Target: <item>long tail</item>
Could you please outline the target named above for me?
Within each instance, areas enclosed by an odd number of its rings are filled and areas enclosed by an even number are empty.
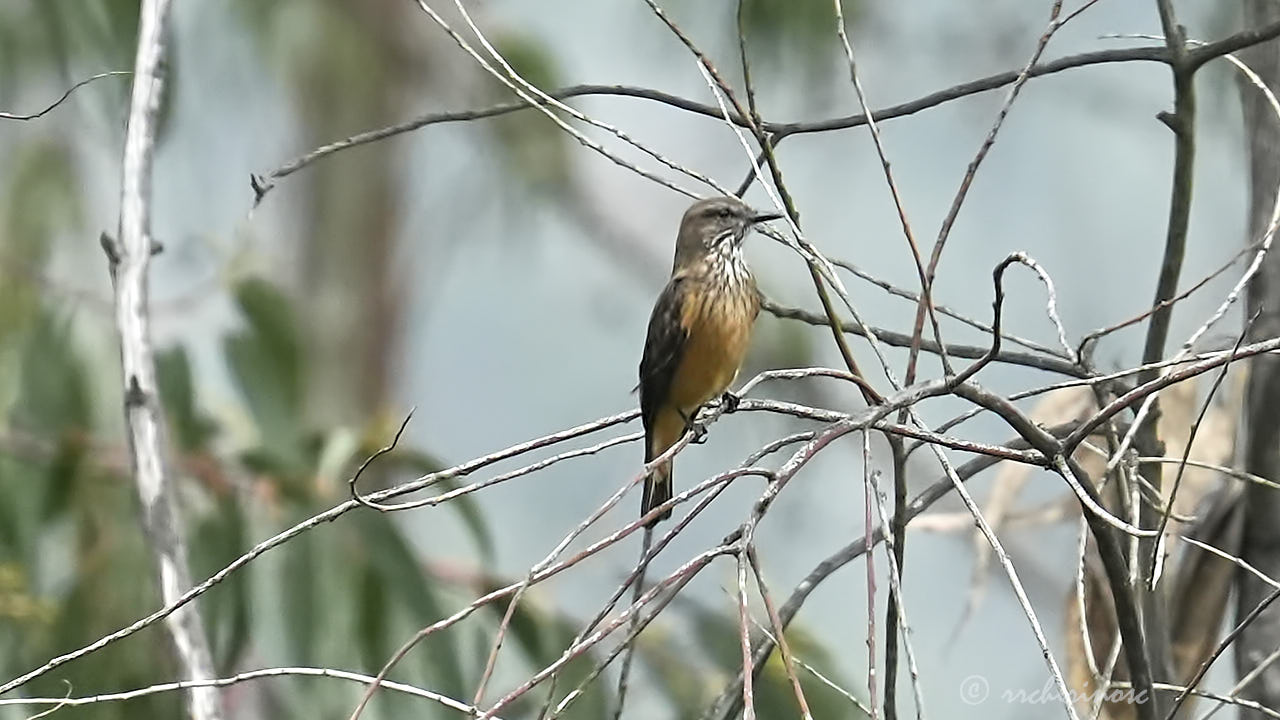
[[[652,423],[646,427],[646,445],[645,462],[649,462],[666,452],[680,437],[684,429],[684,423],[679,414],[671,409],[665,409],[654,417]],[[641,515],[645,515],[658,506],[670,500],[673,496],[672,471],[672,461],[668,460],[653,469],[646,478],[642,499]],[[670,517],[672,511],[669,509],[650,520],[646,527],[651,527],[657,523]]]
[[[658,506],[670,500],[673,496],[672,463],[668,461],[655,468],[646,478],[642,498],[641,516],[645,515]],[[651,519],[645,526],[651,528],[659,522],[665,520],[671,516],[672,512],[670,508]]]

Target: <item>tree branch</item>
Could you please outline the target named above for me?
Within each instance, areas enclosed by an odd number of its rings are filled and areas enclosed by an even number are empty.
[[[273,186],[275,181],[292,174],[332,154],[436,124],[467,121],[497,116],[543,105],[519,100],[478,109],[424,114],[397,124],[356,134],[313,150],[264,174],[252,176],[251,181],[259,202]],[[546,92],[549,97],[559,100],[588,96],[621,96],[649,100],[722,121],[724,116],[717,107],[653,89],[626,85],[582,84]],[[873,111],[872,118],[881,121],[907,116],[961,98],[1001,88],[1016,81],[1022,71],[1008,71],[949,87],[914,100]],[[1136,47],[1080,53],[1033,66],[1027,72],[1028,78],[1040,77],[1086,66],[1130,62],[1170,62],[1167,47]],[[1241,32],[1189,51],[1186,60],[1188,67],[1197,67],[1215,58],[1280,36],[1280,21],[1252,30]],[[868,114],[859,114],[806,122],[761,122],[761,129],[772,136],[774,146],[787,135],[824,132],[867,125]],[[750,126],[749,120],[738,113],[730,113],[729,121],[745,129]]]
[[[115,290],[115,316],[120,337],[124,412],[131,466],[141,505],[143,526],[153,555],[162,599],[166,606],[177,601],[191,585],[187,564],[183,523],[177,509],[166,456],[165,433],[152,351],[148,298],[148,265],[153,252],[150,224],[153,153],[166,67],[169,0],[145,0],[141,6],[133,85],[123,160],[119,241],[108,253]],[[165,622],[185,680],[199,683],[214,677],[208,642],[195,606],[175,611]],[[221,714],[218,696],[212,687],[201,685],[187,689],[188,713],[195,720],[217,720]]]
[[[42,117],[58,107],[72,95],[75,91],[84,86],[106,77],[130,75],[132,71],[106,71],[88,77],[77,82],[64,91],[60,97],[44,108],[34,113],[24,114],[7,111],[0,111],[0,119],[19,121],[28,121]]]

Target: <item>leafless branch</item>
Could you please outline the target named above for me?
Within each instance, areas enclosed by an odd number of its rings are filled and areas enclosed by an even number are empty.
[[[27,121],[40,118],[52,111],[69,98],[77,89],[101,79],[109,77],[131,75],[131,71],[106,71],[91,76],[77,82],[64,91],[59,98],[39,111],[28,114],[24,114],[5,111],[0,111],[0,119],[19,121]]]
[[[1156,538],[1162,538],[1167,527],[1170,517],[1173,513],[1174,504],[1187,466],[1187,461],[1196,437],[1217,391],[1225,378],[1230,366],[1229,362],[1222,366],[1216,375],[1193,423],[1173,482],[1168,495],[1168,499],[1163,512],[1161,513]],[[1255,313],[1246,324],[1237,341],[1232,353],[1236,352],[1244,341],[1259,313]],[[1161,550],[1161,543],[1158,539],[1154,546],[1150,562],[1152,568],[1158,567],[1159,558],[1155,555]],[[1153,591],[1159,575],[1153,572],[1149,578],[1148,590]]]
[[[303,667],[274,667],[243,672],[230,677],[163,683],[128,691],[67,698],[0,698],[0,706],[17,706],[48,705],[76,707],[105,703],[129,701],[148,696],[178,691],[188,691],[195,688],[221,688],[259,679],[282,677],[317,677],[342,680],[368,685],[374,681],[373,677],[358,673],[329,668]],[[393,681],[385,681],[382,686],[391,691],[432,701],[444,707],[475,717],[480,714],[477,709],[464,703],[432,691]]]
[[[785,636],[784,628],[763,575],[755,549],[752,547],[747,549],[747,554],[760,596],[774,634],[774,638],[781,652],[784,669],[792,686],[794,696],[801,711],[803,720],[814,720],[794,668],[796,661]],[[744,663],[750,662],[752,656],[749,642],[744,647]],[[746,665],[744,665],[744,679],[746,676]],[[747,639],[747,634],[743,633],[743,639]]]
[[[132,472],[140,500],[143,526],[152,552],[161,597],[166,606],[177,602],[191,585],[186,556],[184,525],[177,508],[166,455],[164,419],[157,388],[155,364],[152,352],[148,291],[148,265],[154,249],[151,233],[151,200],[153,161],[156,128],[163,89],[167,47],[168,0],[146,0],[141,4],[136,58],[123,162],[118,245],[109,248],[108,258],[115,291],[116,326],[120,337],[124,412]],[[169,616],[166,626],[185,679],[201,682],[214,676],[208,643],[198,611],[191,606]],[[199,686],[187,691],[188,711],[193,720],[217,720],[222,714],[218,697],[211,687]]]
[[[376,492],[360,494],[356,484],[373,461],[398,446],[408,416],[389,445],[369,456],[348,481],[352,498],[265,540],[189,591],[180,525],[166,481],[163,435],[150,348],[146,291],[151,153],[164,53],[163,27],[168,0],[146,0],[125,161],[119,244],[108,239],[121,336],[130,445],[149,536],[157,550],[164,606],[141,620],[1,685],[0,695],[154,623],[167,620],[188,679],[123,693],[58,700],[70,706],[120,700],[161,692],[185,691],[197,720],[218,716],[216,688],[261,677],[295,673],[364,683],[366,691],[350,717],[357,718],[380,687],[428,699],[473,718],[491,718],[541,685],[550,685],[539,718],[557,718],[622,654],[617,713],[623,712],[631,657],[640,635],[693,577],[722,554],[737,559],[735,602],[743,667],[705,716],[754,718],[753,683],[776,644],[802,715],[811,716],[784,631],[813,589],[854,558],[867,554],[867,592],[874,598],[876,579],[869,549],[888,537],[889,593],[882,710],[894,719],[899,640],[911,671],[918,716],[924,705],[902,597],[902,550],[907,524],[946,492],[956,492],[1005,572],[1070,718],[1076,717],[1071,695],[1017,571],[963,482],[996,462],[1007,460],[1053,470],[1069,485],[1098,548],[1114,602],[1119,638],[1104,669],[1088,650],[1090,672],[1107,687],[1122,647],[1135,689],[1178,692],[1169,717],[1193,694],[1254,707],[1233,695],[1213,696],[1195,689],[1210,665],[1279,594],[1268,596],[1223,641],[1186,686],[1170,685],[1167,649],[1150,606],[1155,570],[1141,578],[1140,559],[1155,558],[1160,547],[1132,541],[1162,536],[1172,512],[1179,479],[1163,507],[1159,465],[1212,466],[1189,458],[1190,442],[1180,461],[1151,448],[1156,426],[1144,422],[1163,388],[1217,370],[1215,388],[1233,362],[1280,351],[1280,337],[1192,357],[1191,349],[1228,310],[1260,267],[1280,218],[1280,202],[1266,234],[1250,246],[1254,260],[1220,306],[1172,358],[1165,355],[1173,307],[1239,259],[1179,294],[1177,287],[1186,239],[1194,142],[1192,76],[1207,60],[1280,36],[1280,23],[1265,25],[1210,44],[1192,45],[1176,22],[1170,0],[1159,0],[1165,45],[1099,52],[1040,62],[1054,32],[1097,2],[1089,0],[1063,16],[1063,2],[1054,0],[1048,24],[1023,69],[973,81],[879,111],[870,110],[837,1],[837,30],[862,114],[813,122],[766,122],[757,106],[739,4],[739,36],[746,105],[685,31],[653,0],[646,4],[692,54],[716,103],[702,104],[645,87],[585,85],[546,92],[530,83],[497,51],[460,0],[454,1],[476,45],[446,23],[427,0],[415,2],[480,68],[518,96],[518,101],[480,109],[427,115],[321,147],[252,181],[260,201],[274,182],[334,153],[438,123],[472,120],[535,108],[584,146],[643,177],[691,195],[664,175],[673,170],[724,193],[721,183],[677,163],[563,101],[575,97],[614,95],[653,101],[718,120],[734,134],[753,170],[776,207],[786,213],[789,234],[772,233],[804,258],[822,307],[821,315],[765,301],[766,311],[829,328],[847,368],[791,368],[760,373],[741,389],[744,395],[768,381],[823,377],[857,383],[870,407],[852,411],[754,397],[742,399],[737,411],[786,415],[818,424],[815,429],[776,439],[735,468],[707,478],[651,512],[685,506],[684,515],[657,542],[647,529],[639,560],[612,596],[552,663],[540,668],[485,709],[485,695],[520,602],[530,588],[616,545],[643,528],[646,518],[634,519],[570,555],[569,548],[645,476],[641,467],[520,579],[479,597],[408,638],[375,678],[324,668],[276,668],[214,679],[192,600],[266,552],[358,507],[386,512],[433,506],[639,439],[640,433],[619,434],[580,448],[574,440],[637,418],[634,409],[510,447]],[[993,321],[988,326],[937,306],[932,291],[941,255],[975,177],[1020,92],[1029,79],[1087,65],[1134,61],[1162,62],[1174,71],[1175,112],[1163,118],[1175,132],[1177,154],[1163,267],[1151,311],[1088,335],[1074,348],[1058,313],[1056,291],[1050,275],[1027,255],[1015,252],[994,269]],[[864,324],[835,267],[857,268],[830,260],[806,238],[776,158],[777,143],[788,136],[863,126],[869,127],[921,285],[918,294],[868,279],[918,304],[910,335]],[[862,432],[865,491],[865,534],[817,566],[780,608],[773,603],[755,552],[755,530],[786,485],[825,448],[854,432]],[[1009,88],[989,131],[960,182],[926,266],[916,243],[879,131],[879,123],[1000,86]],[[396,663],[429,637],[499,600],[507,602],[471,704],[385,679]],[[769,480],[741,526],[719,544],[684,560],[679,569],[649,588],[643,581],[646,566],[735,480],[749,475]],[[1047,288],[1046,310],[1062,350],[1004,335],[1001,326],[1004,269],[1015,263],[1030,267]],[[1100,410],[1069,426],[1043,429],[1012,402],[1057,388],[1085,385],[1096,389]],[[1150,317],[1142,366],[1108,374],[1094,372],[1086,352],[1092,340]],[[972,382],[993,361],[1065,375],[1070,381],[998,395]],[[1018,440],[1001,447],[964,438],[952,429],[978,413],[993,413],[1018,432]],[[883,432],[893,449],[895,497],[892,521],[872,466],[867,431]],[[907,503],[906,458],[923,443],[942,468],[943,479]],[[577,688],[557,700],[556,682],[568,661],[615,642],[609,653]],[[866,337],[892,390],[882,394],[862,376],[845,336]],[[585,123],[638,149],[664,168],[653,172],[614,154],[570,122]],[[924,424],[919,403],[945,395],[973,402],[973,410],[938,426]],[[950,345],[942,340],[939,315],[951,316],[990,335],[990,346]],[[1108,470],[1096,484],[1072,457],[1103,429]],[[433,496],[390,502],[517,457],[526,463]],[[753,575],[773,633],[752,634],[749,573]],[[941,357],[943,378],[916,380],[920,352]],[[911,349],[901,382],[879,343]],[[872,716],[881,711],[875,674],[881,660],[870,646]],[[776,471],[758,463],[770,453],[798,444]],[[1103,503],[1100,487],[1109,481],[1120,500],[1115,510]],[[944,449],[980,454],[957,468]],[[1258,485],[1270,482],[1254,474],[1223,467],[1224,472]],[[1142,702],[1135,714],[1152,720],[1165,708]],[[687,433],[656,464],[684,450],[693,437]],[[34,118],[51,111],[77,88],[110,72],[79,83]],[[6,699],[0,705],[37,704],[49,699]],[[713,407],[699,418],[713,424],[724,409]],[[976,361],[957,373],[950,365],[958,357]],[[1030,352],[1005,351],[1003,342],[1021,342]],[[876,635],[874,602],[869,605],[870,639]],[[629,589],[634,592],[630,607],[616,609]],[[1115,416],[1134,410],[1128,429]],[[1146,456],[1127,452],[1134,440]],[[552,447],[552,455],[524,456]],[[926,316],[934,339],[924,338]]]
[[[940,260],[951,230],[962,206],[978,169],[993,145],[1002,126],[1022,88],[1031,77],[1031,70],[1035,67],[1052,37],[1061,26],[1060,15],[1063,0],[1054,0],[1047,29],[1041,36],[1033,55],[1013,83],[988,133],[968,167],[940,229],[922,278],[921,302],[918,306],[906,374],[908,384],[914,380],[916,364],[919,354],[924,318]],[[938,330],[935,319],[935,334],[939,343],[943,342]]]
[[[1071,377],[1084,378],[1089,376],[1088,371],[1072,362],[1051,356],[1005,350],[1001,349],[996,354],[993,361],[1043,370]],[[823,315],[783,305],[766,298],[762,306],[763,310],[779,318],[798,320],[811,325],[828,326],[828,321]],[[946,344],[945,353],[954,358],[980,359],[990,352],[989,347]],[[895,347],[911,347],[911,335],[883,328],[869,328],[882,342]],[[865,336],[863,328],[853,323],[841,322],[840,327],[843,333]],[[944,350],[933,341],[925,339],[920,344],[923,351],[940,354]]]
[[[778,612],[780,623],[784,629],[794,618],[813,591],[827,580],[833,573],[864,554],[869,549],[864,538],[857,538],[819,563],[796,587]],[[907,521],[914,519],[955,488],[950,475],[944,475],[912,500],[908,506]],[[705,720],[712,718],[731,718],[737,713],[732,701],[740,695],[743,679],[740,673],[735,680],[727,684],[716,701],[711,704],[701,717]],[[970,479],[999,461],[994,455],[974,459],[954,469],[956,477],[962,481]],[[775,648],[773,640],[767,636],[756,643],[754,654],[755,667],[760,668]],[[1025,439],[1017,438],[1004,445],[1011,450],[1024,449],[1030,446]],[[1053,435],[1065,435],[1078,425],[1072,424],[1048,429]],[[879,528],[873,533],[872,544],[881,543],[884,538],[883,529]]]
[[[393,137],[436,124],[461,122],[492,117],[540,106],[546,103],[519,100],[471,110],[426,113],[397,124],[356,134],[315,149],[272,170],[252,178],[259,201],[273,186],[275,181],[293,174],[332,154]],[[628,97],[662,103],[673,108],[716,119],[722,118],[719,108],[654,89],[627,85],[581,84],[546,92],[556,100],[593,96]],[[1009,71],[950,87],[911,101],[873,111],[870,116],[879,121],[905,117],[959,99],[1010,85],[1020,77],[1022,71]],[[1163,47],[1136,47],[1080,53],[1035,65],[1027,75],[1034,78],[1095,65],[1131,62],[1155,62],[1169,64],[1167,49]],[[1218,57],[1280,37],[1280,23],[1275,23],[1238,33],[1188,52],[1188,66],[1197,67]],[[772,136],[775,144],[789,135],[826,132],[867,125],[869,114],[862,113],[816,121],[784,123],[764,121],[761,128]],[[730,115],[733,124],[745,127],[749,123],[742,115]]]

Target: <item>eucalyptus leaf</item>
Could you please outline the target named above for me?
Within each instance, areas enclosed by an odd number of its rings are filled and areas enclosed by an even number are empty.
[[[166,410],[166,418],[171,434],[179,448],[188,452],[204,448],[206,444],[216,433],[216,424],[198,410],[190,365],[185,349],[181,346],[175,346],[155,353],[157,379],[160,395]]]
[[[286,551],[282,571],[281,584],[284,606],[284,627],[286,639],[289,644],[289,656],[299,664],[314,664],[317,660],[317,634],[322,630],[319,622],[321,615],[319,604],[323,597],[318,577],[323,570],[317,546],[317,538],[312,534],[305,534],[293,540]]]
[[[543,608],[526,595],[516,607],[510,623],[510,638],[521,651],[529,665],[535,669],[545,667],[557,661],[577,636],[579,621]],[[614,705],[613,690],[604,674],[592,682],[561,717],[567,720],[591,720],[608,717]],[[559,674],[557,702],[579,685],[602,659],[601,654],[593,650],[586,652],[564,665]],[[487,606],[492,617],[500,618],[506,613],[507,605],[492,603]],[[535,702],[531,695],[521,706],[526,709]],[[486,592],[496,588],[485,588]]]
[[[262,279],[247,279],[235,285],[234,294],[246,323],[246,328],[224,339],[224,349],[227,363],[258,428],[260,439],[260,446],[250,454],[252,461],[294,477],[305,476],[313,470],[313,463],[307,462],[303,447],[303,432],[300,426],[302,407],[303,368],[296,319],[287,299]]]
[[[365,560],[384,586],[388,609],[394,603],[403,609],[416,627],[426,627],[449,614],[428,579],[418,559],[400,532],[385,514],[362,510],[355,514],[354,525],[365,548]],[[456,632],[450,628],[433,634],[415,650],[424,676],[443,693],[456,697],[466,696],[468,690],[462,674]],[[385,653],[381,661],[388,659],[390,653]]]
[[[470,532],[480,554],[480,559],[485,566],[491,566],[495,561],[495,546],[491,531],[478,504],[473,495],[463,495],[452,500],[446,505],[457,511]],[[383,459],[394,468],[401,467],[419,476],[438,472],[446,466],[429,453],[407,448],[403,449],[398,448],[395,452]],[[457,488],[459,484],[457,479],[442,479],[437,486],[437,492],[448,492]]]
[[[218,590],[203,596],[201,608],[215,663],[220,673],[225,674],[232,672],[248,646],[250,625],[251,586],[246,576],[233,576],[219,586]],[[248,549],[249,540],[245,514],[234,494],[229,492],[218,498],[212,511],[205,514],[195,526],[194,536],[189,546],[192,575],[197,579],[207,577],[228,565]]]

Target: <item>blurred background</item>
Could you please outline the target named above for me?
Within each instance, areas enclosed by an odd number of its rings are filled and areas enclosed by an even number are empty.
[[[150,264],[158,362],[195,579],[205,578],[263,538],[347,498],[346,479],[364,457],[388,441],[410,407],[417,409],[400,449],[376,467],[368,487],[388,484],[629,408],[649,310],[667,275],[678,218],[690,200],[590,153],[535,111],[435,126],[331,156],[278,181],[257,206],[249,180],[333,140],[425,113],[482,107],[511,98],[412,3],[397,0],[176,2],[171,67],[155,170],[153,233],[165,248]],[[43,119],[0,124],[0,678],[8,679],[143,616],[159,606],[125,455],[111,287],[97,236],[116,229],[128,76],[89,84]],[[641,447],[629,443],[447,504],[390,517],[359,510],[264,557],[199,600],[220,673],[288,664],[375,672],[405,638],[491,588],[516,580],[641,467]],[[934,294],[941,303],[984,321],[991,311],[990,268],[1011,251],[1026,250],[1052,274],[1071,341],[1149,306],[1164,240],[1173,140],[1154,116],[1172,101],[1168,68],[1151,62],[1086,67],[1030,82],[1016,104],[952,231]],[[1027,706],[964,703],[960,683],[980,669],[993,690],[1041,688],[1049,675],[1002,572],[973,578],[972,540],[963,531],[911,533],[904,589],[927,704],[934,717],[1025,717]],[[713,103],[692,57],[640,1],[490,0],[466,4],[483,31],[526,78],[545,89],[581,83],[638,85]],[[846,2],[844,8],[871,106],[883,107],[1026,63],[1048,19],[1049,2]],[[916,274],[866,128],[792,137],[778,151],[809,241],[900,287],[917,288]],[[84,76],[133,67],[137,0],[10,0],[0,5],[0,108],[22,113],[43,106]],[[642,638],[629,717],[695,717],[738,666],[731,562],[709,568]],[[745,0],[750,53],[763,116],[774,121],[811,120],[858,112],[828,0]],[[859,442],[825,452],[783,494],[759,532],[761,559],[774,594],[783,596],[823,558],[864,531]],[[927,248],[1004,96],[1002,89],[882,124],[884,141],[916,235]],[[1245,234],[1245,183],[1238,101],[1224,69],[1200,73],[1199,156],[1186,278],[1198,278],[1239,251]],[[619,583],[640,550],[635,538],[530,591],[490,697],[551,661]],[[732,188],[749,167],[737,138],[718,121],[634,98],[582,97],[571,104]],[[801,657],[845,688],[866,688],[866,578],[860,562],[828,579],[799,614],[793,640]],[[24,692],[59,697],[134,688],[176,677],[162,631],[156,627],[33,682]],[[1001,533],[1056,650],[1063,646],[1075,540],[1071,522],[1011,527]],[[470,700],[502,605],[426,641],[391,676]],[[358,691],[325,679],[269,679],[223,691],[234,718],[346,718]],[[753,415],[728,416],[678,461],[677,487],[689,487],[804,423]],[[1150,42],[1099,36],[1160,31],[1154,4],[1102,1],[1057,33],[1045,57]],[[774,367],[841,364],[825,329],[762,315],[744,377]],[[664,7],[740,88],[733,4],[670,0]],[[664,575],[738,526],[760,487],[743,478],[653,564]],[[746,250],[764,292],[784,303],[819,310],[803,261],[759,235]],[[1030,273],[1010,273],[1006,328],[1055,347],[1041,284]],[[845,281],[867,322],[909,333],[916,306],[846,274]],[[762,393],[844,410],[862,406],[859,395],[828,381],[767,385]],[[182,698],[175,694],[61,712],[90,718],[178,717]],[[1193,37],[1216,38],[1239,26],[1231,4],[1189,0],[1178,9]],[[1229,275],[1193,297],[1175,315],[1173,338],[1181,343],[1235,282]],[[1141,327],[1109,337],[1096,352],[1102,368],[1134,365],[1141,352]],[[446,710],[380,693],[370,717],[454,717]],[[990,367],[982,381],[1002,394],[1054,380],[1030,370]],[[794,717],[782,673],[770,671],[760,692],[762,717]],[[860,717],[850,702],[808,679],[818,717]],[[1062,482],[1035,475],[1020,502],[1033,507],[1064,495]],[[588,694],[570,715],[602,718],[612,703],[611,681]],[[576,548],[632,520],[638,500],[627,497]],[[1001,443],[1011,432],[982,416],[963,426],[966,438]],[[938,479],[937,464],[918,453],[910,477],[915,490]],[[936,425],[965,407],[943,399],[920,409]],[[948,321],[948,341],[982,343],[982,335]],[[963,609],[974,581],[991,587],[969,618]],[[863,341],[853,341],[863,368],[878,367]],[[27,717],[27,710],[0,707],[0,718]],[[900,376],[907,354],[889,353]],[[971,483],[981,501],[990,479]],[[610,149],[620,144],[582,125]],[[758,186],[746,199],[768,205]]]

